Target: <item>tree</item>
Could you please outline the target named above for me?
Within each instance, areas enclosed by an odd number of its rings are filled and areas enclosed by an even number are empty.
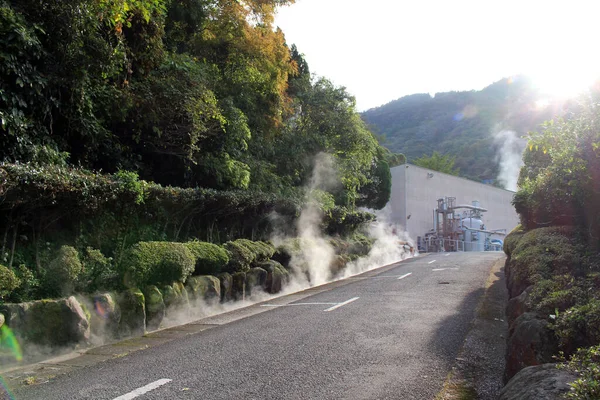
[[[457,157],[448,155],[442,155],[436,151],[434,151],[431,156],[423,156],[414,160],[413,164],[421,167],[430,169],[449,174],[458,176],[460,170],[454,165]]]

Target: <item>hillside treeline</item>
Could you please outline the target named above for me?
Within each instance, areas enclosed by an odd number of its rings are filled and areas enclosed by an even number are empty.
[[[452,157],[456,157],[456,164],[462,176],[476,180],[493,180],[497,178],[499,170],[499,151],[503,145],[503,138],[496,136],[503,130],[514,131],[516,137],[524,136],[530,131],[538,130],[540,124],[563,112],[562,107],[557,101],[545,102],[546,99],[528,78],[521,76],[498,81],[479,91],[452,92],[438,93],[433,96],[426,94],[409,95],[363,113],[363,118],[378,133],[385,137],[384,145],[392,151],[405,154],[409,162],[413,162],[418,158],[431,155],[435,152]]]

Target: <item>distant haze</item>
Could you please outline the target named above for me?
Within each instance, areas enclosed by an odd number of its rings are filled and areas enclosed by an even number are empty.
[[[600,70],[600,53],[595,50],[598,2],[592,1],[571,1],[505,0],[501,1],[461,0],[454,1],[434,0],[413,1],[375,0],[369,2],[353,0],[296,0],[296,4],[280,9],[275,22],[284,31],[288,44],[296,44],[300,52],[304,53],[312,72],[330,79],[337,85],[344,86],[356,97],[359,111],[378,106],[408,94],[480,89],[504,77],[520,74],[530,75],[540,88],[552,95],[571,95],[589,85]]]

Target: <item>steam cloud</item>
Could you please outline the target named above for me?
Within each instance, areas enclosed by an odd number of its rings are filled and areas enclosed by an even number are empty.
[[[519,138],[514,131],[507,130],[503,130],[495,135],[494,142],[498,147],[496,156],[496,160],[499,164],[499,173],[497,179],[507,190],[516,191],[519,172],[523,165],[522,156],[526,143],[524,139]]]

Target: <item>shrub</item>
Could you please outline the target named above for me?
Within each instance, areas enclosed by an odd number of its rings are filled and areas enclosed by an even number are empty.
[[[112,288],[117,275],[112,264],[112,259],[106,257],[98,250],[88,247],[87,247],[82,257],[83,272],[80,278],[83,291],[91,292],[102,289]]]
[[[594,346],[592,347],[579,349],[567,363],[563,363],[560,367],[569,369],[579,375],[578,379],[569,384],[572,388],[570,392],[566,394],[566,398],[579,399],[596,399],[600,398],[600,346]]]
[[[248,271],[252,265],[256,266],[260,263],[269,260],[275,252],[275,247],[268,243],[259,241],[255,242],[245,239],[238,239],[234,241],[227,242],[224,246],[230,253],[230,262],[229,266],[231,271]]]
[[[594,299],[585,304],[575,306],[560,314],[556,321],[555,330],[560,339],[561,345],[567,353],[571,353],[575,348],[600,344],[600,300]]]
[[[520,239],[525,233],[521,225],[517,225],[506,237],[504,241],[503,250],[510,258],[513,251],[518,244]]]
[[[167,284],[176,281],[184,282],[187,278],[194,270],[195,266],[194,257],[191,251],[182,243],[164,242],[140,242],[129,249],[125,254],[120,267],[126,286],[138,286]]]
[[[0,299],[3,299],[11,294],[11,292],[20,286],[21,282],[12,270],[0,264]]]
[[[276,251],[273,256],[272,259],[280,263],[287,269],[291,260],[294,254],[299,254],[301,251],[301,239],[297,238],[292,239],[288,239],[276,248]]]
[[[568,236],[571,230],[561,227],[554,227],[550,228],[539,228],[528,232],[523,235],[511,253],[511,263],[510,274],[520,281],[531,284],[539,279],[548,279],[555,275],[568,273],[577,275],[581,273],[581,261],[580,252],[576,248],[573,241]]]
[[[253,252],[237,240],[225,243],[223,247],[229,252],[229,257],[230,261],[228,266],[229,272],[240,271],[244,271],[249,270],[251,264],[253,260],[254,256]]]
[[[239,239],[235,241],[247,247],[253,254],[253,258],[252,263],[254,264],[269,260],[275,252],[274,246],[268,243],[260,241],[253,241],[246,239]]]
[[[220,273],[225,268],[229,262],[229,256],[226,250],[220,246],[211,243],[196,241],[185,243],[185,245],[193,255],[195,259],[195,268],[194,275],[212,275]]]
[[[562,312],[571,307],[583,304],[589,300],[589,291],[585,289],[586,281],[580,279],[578,280],[567,274],[548,279],[542,280],[536,283],[529,297],[528,301],[533,309],[544,315],[555,314],[556,311]]]
[[[77,279],[82,271],[82,267],[77,250],[71,246],[64,245],[58,250],[57,254],[49,264],[46,270],[45,281],[45,286],[46,290],[50,295],[57,296],[65,296],[72,293]]]

